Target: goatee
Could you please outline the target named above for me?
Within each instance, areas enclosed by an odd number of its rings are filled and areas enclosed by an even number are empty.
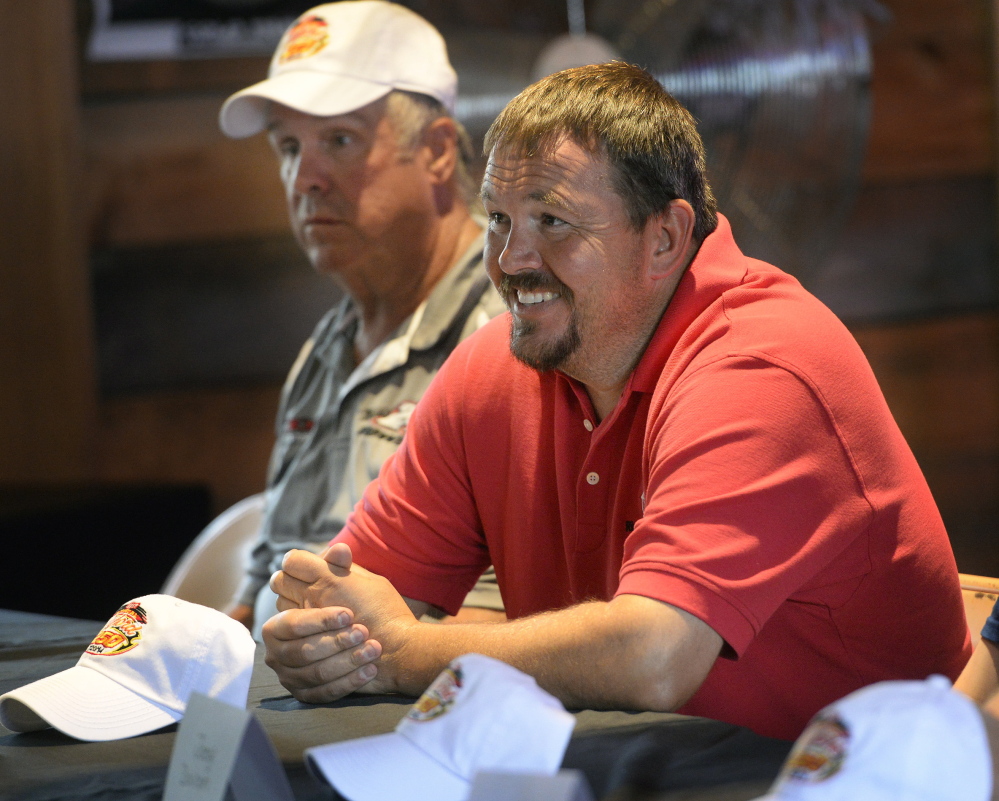
[[[577,316],[573,304],[573,296],[571,290],[559,281],[541,272],[531,271],[502,276],[499,288],[500,295],[510,308],[513,304],[510,299],[519,290],[530,292],[555,292],[570,307],[570,317],[565,330],[551,341],[536,341],[539,336],[537,323],[519,318],[513,314],[510,342],[511,352],[519,361],[540,372],[547,372],[560,368],[580,346],[581,340]]]

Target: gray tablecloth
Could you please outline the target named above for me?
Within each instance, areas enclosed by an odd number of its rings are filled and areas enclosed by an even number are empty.
[[[736,726],[675,714],[576,711],[578,722],[563,765],[584,771],[598,799],[657,801],[746,801],[764,792],[776,774],[791,744],[761,737]],[[145,736],[106,743],[82,743],[53,730],[16,735],[0,726],[0,799],[15,801],[121,801],[128,800],[159,801],[176,731],[175,726]],[[301,755],[306,747],[392,731],[412,702],[412,698],[355,696],[330,705],[305,705],[294,700],[281,686],[258,650],[248,703],[273,742],[298,800],[336,799],[334,792],[314,782],[304,769]],[[0,694],[73,665],[103,623],[0,610]]]

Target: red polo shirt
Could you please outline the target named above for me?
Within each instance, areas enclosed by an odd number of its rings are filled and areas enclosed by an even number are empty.
[[[598,425],[585,388],[559,372],[538,374],[509,355],[509,316],[500,317],[456,348],[412,417],[403,445],[368,490],[338,538],[351,544],[358,563],[389,578],[402,594],[455,612],[485,565],[494,564],[508,615],[515,617],[624,593],[646,596],[678,606],[707,622],[727,642],[723,655],[683,712],[734,722],[771,736],[794,739],[817,709],[863,685],[890,678],[921,678],[936,671],[955,678],[971,652],[953,555],[933,499],[857,344],[832,313],[779,269],[741,255],[723,218],[691,264],[613,413]]]

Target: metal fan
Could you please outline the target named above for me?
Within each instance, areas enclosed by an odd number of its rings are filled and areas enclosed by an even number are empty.
[[[596,0],[591,4],[590,25],[583,22],[581,0],[569,0],[570,34],[550,42],[528,37],[467,34],[447,37],[462,84],[458,114],[474,136],[480,136],[504,104],[528,83],[557,69],[619,57],[647,68],[696,116],[707,151],[710,178],[722,212],[730,219],[743,251],[794,272],[806,285],[837,233],[855,197],[869,120],[870,55],[867,28],[869,14],[879,8],[862,0]]]

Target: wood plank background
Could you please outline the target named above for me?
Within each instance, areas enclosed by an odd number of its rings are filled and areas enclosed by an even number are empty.
[[[280,372],[325,305],[282,311],[269,355],[259,357],[262,373],[251,381],[157,386],[162,369],[128,352],[128,342],[143,342],[148,354],[184,338],[168,329],[121,323],[130,304],[146,303],[129,295],[126,277],[144,273],[165,288],[185,269],[231,284],[257,315],[270,298],[331,291],[306,266],[289,239],[282,197],[271,155],[261,137],[234,143],[218,133],[215,114],[228,93],[264,76],[266,59],[80,66],[65,56],[72,51],[73,0],[0,4],[0,63],[6,67],[0,93],[7,112],[1,125],[0,253],[0,482],[83,480],[206,483],[218,510],[261,488],[270,445]],[[996,528],[999,512],[999,317],[996,310],[996,243],[993,6],[989,0],[886,0],[892,18],[873,30],[872,123],[859,200],[816,292],[849,322],[878,375],[888,400],[934,489],[964,571],[999,574]],[[565,6],[558,0],[533,3],[521,22],[494,14],[482,24],[506,30],[552,24]],[[240,335],[227,338],[229,361],[261,347]],[[436,22],[447,18],[449,3],[425,1],[418,9]],[[123,380],[107,345],[117,330],[119,365],[134,361],[131,379]],[[52,18],[65,22],[54,40]],[[104,342],[100,370],[94,352]]]

